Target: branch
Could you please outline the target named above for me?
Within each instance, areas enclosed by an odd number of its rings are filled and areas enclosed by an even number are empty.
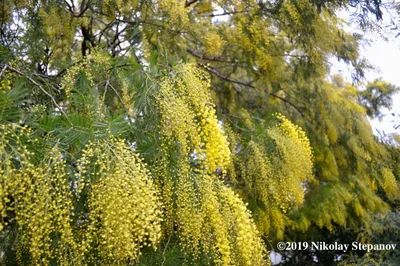
[[[112,27],[115,22],[115,20],[111,21],[110,23],[106,23],[100,20],[96,20],[98,21],[104,24],[105,24],[105,26],[99,33],[94,35],[94,37],[98,36],[98,43],[102,42],[101,41],[101,39],[106,31],[110,28]]]
[[[209,57],[205,56],[194,50],[189,48],[188,47],[186,51],[192,55],[193,56],[203,60],[210,61],[218,62],[231,63],[242,63],[237,61],[232,61],[228,60],[220,59],[220,57]],[[282,57],[286,56],[291,57],[302,59],[303,58],[307,58],[310,56],[306,55],[299,55],[284,53],[286,54],[269,54],[270,56],[277,57]],[[276,48],[278,49],[277,45]]]
[[[135,25],[139,23],[140,24],[146,24],[158,27],[165,29],[165,26],[160,24],[155,23],[144,20],[131,21],[126,19],[122,19],[116,18],[115,21],[130,24],[132,25],[133,24]]]
[[[186,8],[194,4],[200,0],[192,0],[190,1],[186,1],[185,5],[185,9]]]
[[[163,252],[163,261],[161,265],[162,266],[164,266],[166,259],[166,255],[165,257],[167,249],[171,239],[172,235],[172,232],[169,237]]]
[[[7,65],[4,65],[4,66],[1,71],[0,74],[0,81],[1,79],[1,78],[3,74],[4,70],[5,71],[7,67]]]
[[[202,64],[198,64],[205,69],[210,73],[211,73],[224,80],[229,82],[244,86],[254,89],[256,89],[256,87],[252,85],[252,81],[247,82],[243,82],[238,80],[235,80],[221,74],[217,69]],[[301,116],[305,118],[306,117],[301,110],[301,109],[287,99],[277,95],[273,93],[268,93],[267,91],[267,94],[284,102],[288,104],[294,108]]]
[[[124,102],[122,98],[119,94],[117,90],[108,82],[108,79],[106,85],[108,85],[113,90],[120,101],[124,106]]]
[[[64,2],[66,5],[68,9],[71,14],[72,17],[74,17],[78,18],[83,16],[85,12],[89,9],[90,3],[90,1],[87,1],[85,4],[85,1],[82,1],[80,8],[81,12],[80,10],[79,14],[75,14],[74,9],[75,7],[73,1],[72,2],[72,6],[66,1],[64,0]]]
[[[250,11],[233,11],[231,12],[225,12],[217,14],[211,14],[207,16],[212,17],[224,16],[238,14],[249,12]]]
[[[68,2],[64,0],[64,2],[66,5],[68,9],[72,15],[75,15],[74,12],[73,8]],[[73,5],[73,0],[72,3]]]
[[[26,78],[32,83],[38,87],[42,92],[50,98],[54,105],[65,117],[70,124],[72,124],[71,123],[68,118],[67,114],[63,111],[62,107],[58,104],[54,97],[48,92],[38,83],[33,79],[26,74],[14,68],[7,65],[6,65],[2,68],[4,69],[6,68],[10,70],[10,71],[25,77]]]
[[[222,59],[221,59],[218,57],[207,57],[203,55],[202,55],[195,51],[189,48],[186,51],[192,55],[200,59],[208,61],[222,62],[227,63],[238,63],[240,62],[226,60]]]
[[[288,104],[298,111],[303,117],[305,117],[303,113],[302,112],[301,110],[300,112],[300,108],[296,106],[288,100],[287,99],[277,95],[273,93],[269,93],[270,95],[271,96],[281,100],[282,101]]]
[[[223,75],[216,69],[212,67],[204,65],[205,64],[198,64],[209,72],[213,74],[226,81],[237,84],[249,87],[253,89],[255,89],[256,88],[252,85],[250,84],[253,82],[244,82],[237,80],[230,79],[229,77]]]

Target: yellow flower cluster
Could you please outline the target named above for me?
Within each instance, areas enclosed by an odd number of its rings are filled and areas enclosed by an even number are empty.
[[[98,75],[100,71],[107,71],[111,66],[111,61],[110,56],[106,54],[95,48],[91,53],[81,60],[69,68],[68,67],[67,73],[64,77],[62,81],[62,87],[68,99],[72,96],[71,93],[72,89],[76,86],[77,75],[83,72],[85,76],[89,83],[90,87],[94,86],[96,81],[95,79]]]
[[[200,144],[201,140],[199,134],[197,134],[197,127],[194,113],[186,103],[184,98],[174,88],[181,88],[179,85],[175,87],[175,84],[170,80],[164,80],[161,84],[161,90],[158,96],[158,104],[160,109],[161,121],[161,130],[168,145],[173,139],[178,143],[180,151],[185,154],[190,152],[192,146],[196,149],[200,149]]]
[[[74,32],[71,27],[72,23],[71,19],[65,11],[54,6],[46,10],[43,8],[39,8],[39,15],[44,27],[45,32],[51,39],[56,38],[64,37],[64,41],[70,41],[73,37]]]
[[[271,48],[272,38],[270,37],[275,35],[271,33],[271,29],[265,26],[265,20],[256,15],[252,16],[251,21],[248,17],[239,15],[237,18],[237,24],[234,32],[226,37],[228,44],[230,41],[238,44],[246,52],[252,51],[248,55],[249,59],[251,59],[257,67],[265,72],[269,78],[276,78],[277,75],[281,75],[278,73],[282,68],[282,64],[276,60],[270,55],[274,53]]]
[[[303,149],[306,157],[308,157],[312,161],[313,156],[312,155],[312,151],[311,146],[309,140],[306,135],[306,134],[299,126],[295,125],[289,121],[286,117],[281,114],[276,114],[276,118],[278,119],[280,123],[279,127],[289,136],[298,142],[299,142],[299,147],[300,145]]]
[[[115,16],[115,14],[124,14],[129,15],[137,9],[138,4],[138,0],[106,0],[102,2],[102,6],[104,10],[103,12],[109,14],[107,15],[111,17],[109,18],[116,18],[110,16]]]
[[[88,206],[89,210],[89,223],[84,240],[86,244],[85,249],[89,249],[92,245],[96,246],[97,254],[90,252],[91,260],[100,259],[105,265],[120,265],[136,259],[140,254],[141,247],[150,246],[156,249],[161,236],[161,207],[158,194],[149,173],[141,159],[121,140],[111,139],[111,142],[101,141],[89,143],[84,150],[79,168],[78,181],[80,180],[79,191],[82,191],[82,181],[91,181]]]
[[[255,212],[257,213],[257,225],[260,231],[264,232],[270,235],[271,232],[275,232],[275,234],[278,239],[282,239],[285,227],[284,218],[284,213],[287,209],[289,205],[282,200],[286,198],[287,195],[284,190],[287,184],[280,182],[279,178],[281,173],[279,170],[280,165],[276,164],[272,165],[269,157],[254,141],[250,141],[248,145],[248,153],[246,161],[240,161],[239,163],[241,174],[245,184],[245,189],[264,204],[265,208],[257,208]]]
[[[394,199],[398,199],[400,194],[400,191],[398,183],[395,177],[390,169],[386,167],[383,167],[381,171],[382,178],[381,185],[382,188],[386,194],[388,198],[392,200]]]
[[[189,17],[187,11],[188,11],[185,7],[185,3],[187,3],[183,0],[158,0],[157,2],[159,10],[160,11],[167,17],[166,21],[166,26],[172,29],[180,29],[185,26],[189,23]]]
[[[190,64],[180,64],[176,69],[176,75],[172,77],[168,77],[161,81],[158,102],[161,110],[162,122],[162,131],[165,137],[170,140],[174,137],[180,144],[184,153],[195,152],[198,160],[202,162],[203,167],[209,172],[214,172],[219,166],[223,171],[230,163],[230,153],[228,141],[216,117],[215,111],[210,101],[210,95],[209,91],[210,81],[203,71]]]
[[[229,143],[228,145],[227,139],[222,130],[215,115],[215,111],[212,107],[208,106],[204,106],[203,112],[199,113],[201,118],[201,125],[198,129],[199,133],[203,140],[204,144],[202,151],[204,151],[206,155],[204,163],[205,168],[209,171],[213,172],[217,167],[221,167],[223,172],[227,166],[229,166],[231,157],[230,156]]]
[[[221,125],[218,121],[213,106],[210,102],[210,96],[209,92],[210,80],[204,73],[191,64],[180,64],[172,75],[163,79],[160,84],[160,90],[157,96],[159,111],[161,117],[162,149],[162,157],[157,163],[158,167],[156,171],[159,178],[166,212],[166,231],[170,233],[171,227],[175,227],[183,249],[186,254],[185,258],[192,258],[196,260],[206,257],[217,265],[266,265],[264,246],[250,215],[240,198],[236,195],[217,178],[215,174],[217,169],[224,171],[232,168],[231,156],[228,142]],[[179,153],[175,154],[178,146]]]
[[[277,154],[273,158],[279,158],[280,162],[276,162],[280,167],[280,173],[277,181],[282,190],[286,192],[286,194],[281,194],[278,200],[281,204],[281,208],[285,212],[293,201],[296,204],[301,204],[304,199],[304,189],[302,185],[302,182],[313,180],[313,158],[310,143],[303,130],[297,126],[293,124],[281,114],[277,114],[276,117],[280,123],[272,128],[268,130],[268,135],[272,138],[276,145],[277,149]]]
[[[254,223],[251,218],[251,213],[247,210],[245,205],[239,197],[230,189],[221,185],[221,197],[224,202],[225,200],[227,210],[223,209],[223,215],[228,220],[227,223],[231,225],[230,231],[233,236],[236,232],[236,236],[234,240],[235,244],[230,247],[233,249],[237,249],[231,253],[234,253],[232,262],[238,262],[242,265],[266,265],[265,254],[266,256],[264,243],[260,240],[260,236]],[[233,221],[228,222],[232,216]]]
[[[278,238],[282,238],[285,225],[284,214],[294,205],[299,205],[303,203],[305,191],[304,188],[305,182],[314,181],[313,176],[313,157],[310,143],[303,130],[297,126],[293,125],[287,118],[280,114],[274,115],[278,123],[267,129],[267,142],[273,144],[268,153],[264,145],[258,140],[251,140],[246,145],[246,151],[238,155],[236,161],[239,167],[241,178],[244,182],[244,189],[247,195],[252,195],[256,200],[261,201],[264,205],[256,207],[257,219],[259,229],[269,235],[273,232]]]
[[[300,25],[301,25],[302,21],[301,20],[301,15],[299,12],[299,11],[296,6],[288,1],[285,1],[282,6],[281,13],[280,15],[282,19],[286,19],[284,18],[290,19],[293,24],[297,26]]]
[[[1,83],[0,84],[0,92],[7,93],[10,89],[11,91],[11,85],[10,80],[6,79],[2,79]]]
[[[205,55],[213,57],[220,56],[226,43],[218,33],[209,29],[203,34],[201,40],[203,43],[205,50]]]
[[[266,265],[267,261],[264,257],[266,253],[264,245],[249,212],[242,201],[231,189],[227,187],[221,182],[206,174],[195,175],[189,180],[187,179],[181,182],[182,187],[178,189],[177,194],[178,207],[177,214],[177,221],[180,226],[178,230],[181,241],[185,252],[187,252],[195,258],[199,258],[202,252],[211,255],[212,259],[216,265]]]
[[[186,257],[192,256],[196,261],[200,256],[201,243],[207,247],[211,245],[209,244],[202,243],[202,241],[204,234],[204,230],[202,221],[203,213],[201,208],[202,206],[202,198],[200,192],[197,187],[196,180],[188,173],[182,173],[178,175],[177,186],[174,191],[174,195],[176,196],[176,204],[174,209],[169,212],[175,214],[170,218],[174,220],[175,224],[179,224],[178,234],[183,250],[186,254]]]
[[[30,265],[49,265],[53,263],[60,265],[85,265],[100,261],[105,265],[118,265],[127,263],[138,258],[141,249],[146,246],[156,247],[161,237],[161,206],[156,188],[144,163],[123,141],[114,139],[89,143],[84,150],[78,166],[77,180],[71,182],[63,155],[56,146],[43,155],[33,154],[27,146],[37,145],[37,140],[30,137],[32,131],[25,127],[12,124],[0,126],[0,158],[2,163],[0,169],[0,231],[8,230],[10,224],[16,224],[18,229],[17,258],[22,264],[22,257],[29,256]],[[75,214],[74,197],[85,198],[88,192],[88,215]],[[44,156],[41,160],[37,162],[37,156]]]
[[[71,99],[71,93],[72,89],[75,85],[76,80],[76,76],[82,71],[85,71],[86,68],[87,70],[87,60],[83,60],[83,61],[78,63],[74,65],[68,69],[67,73],[63,79],[62,86],[61,88],[63,89],[66,95],[67,99]],[[90,85],[94,84],[93,83],[93,78],[91,74],[92,73],[89,73],[85,72],[86,76],[86,77],[89,81]]]
[[[227,140],[229,144],[229,148],[231,156],[230,160],[230,164],[227,167],[227,171],[229,174],[229,181],[233,184],[237,184],[237,174],[235,168],[235,159],[238,152],[238,141],[239,137],[237,135],[228,124],[224,124],[224,131],[226,134]]]
[[[20,261],[23,253],[28,252],[31,265],[49,265],[52,260],[61,265],[78,265],[83,258],[73,252],[78,248],[73,235],[72,220],[73,216],[71,195],[67,181],[68,176],[62,156],[56,147],[49,151],[42,163],[35,166],[32,162],[33,153],[29,151],[22,141],[24,138],[25,143],[32,144],[29,140],[30,129],[14,125],[2,125],[0,129],[0,157],[2,162],[0,170],[0,232],[10,223],[17,223],[19,234],[17,252]]]
[[[254,141],[250,141],[248,145],[249,151],[249,159],[245,162],[241,161],[240,166],[241,174],[245,182],[246,189],[250,191],[253,190],[262,201],[266,203],[269,202],[271,195],[269,194],[278,192],[274,190],[271,190],[272,186],[271,182],[273,178],[272,166],[270,165],[270,161],[268,157],[259,147]]]

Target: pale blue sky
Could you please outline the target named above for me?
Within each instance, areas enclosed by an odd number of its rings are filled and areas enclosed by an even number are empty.
[[[368,72],[366,76],[368,81],[372,81],[377,78],[382,78],[386,81],[394,84],[400,87],[400,37],[396,38],[393,35],[389,36],[389,40],[385,41],[376,34],[366,33],[364,37],[372,41],[370,45],[362,48],[361,55],[367,58],[370,63],[378,68],[380,72],[376,71]],[[391,133],[395,132],[400,133],[400,129],[396,130],[393,127],[393,118],[390,113],[400,114],[400,92],[393,99],[393,106],[392,110],[382,110],[388,115],[384,117],[382,122],[375,120],[371,122],[372,126],[377,129],[382,130],[386,133]],[[332,68],[332,72],[340,73],[346,77],[347,77],[348,81],[351,81],[348,68],[345,65],[334,62],[335,66]],[[343,11],[338,14],[346,21],[349,21],[349,12]],[[350,25],[346,30],[361,32],[354,25]]]
[[[376,78],[381,77],[385,80],[398,86],[400,86],[400,69],[399,65],[400,61],[400,40],[396,39],[388,42],[385,42],[381,40],[375,41],[371,46],[367,48],[363,51],[363,55],[367,57],[370,62],[380,68],[380,73],[368,73],[367,80],[372,80]],[[372,121],[371,125],[372,124],[375,128],[382,129],[387,133],[395,132],[392,122],[389,122],[394,119],[390,114],[384,117],[382,122],[376,121]],[[389,114],[391,113],[400,114],[400,95],[398,92],[393,99],[393,106],[392,110],[385,110],[385,113]],[[400,134],[400,129],[396,131]]]

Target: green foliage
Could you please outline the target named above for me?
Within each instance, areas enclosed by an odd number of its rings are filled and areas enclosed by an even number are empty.
[[[381,114],[380,109],[383,108],[391,109],[392,103],[391,96],[400,90],[400,89],[392,84],[383,81],[378,79],[373,82],[368,84],[366,89],[361,92],[359,96],[361,104],[364,106],[367,111],[367,114],[371,117],[379,117]]]
[[[375,228],[370,240],[371,244],[398,244],[400,239],[400,226],[399,211],[393,211],[387,214],[384,218],[378,216],[374,218],[374,224]],[[344,259],[339,265],[396,265],[400,258],[400,253],[397,248],[393,250],[377,250],[367,253],[359,255],[351,254]]]

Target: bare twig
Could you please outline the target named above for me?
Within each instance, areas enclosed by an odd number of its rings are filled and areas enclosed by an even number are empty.
[[[139,23],[140,24],[147,24],[153,26],[159,27],[165,29],[165,26],[160,24],[155,23],[144,20],[140,20],[132,21],[126,19],[122,19],[116,18],[115,21],[130,24],[132,25],[133,24],[135,25]]]
[[[241,85],[255,89],[255,88],[252,84],[251,86],[252,81],[246,82],[241,81],[237,80],[230,79],[229,77],[225,76],[222,74],[216,69],[212,67],[204,65],[205,64],[198,64],[209,72],[213,74],[226,81],[240,85]]]
[[[72,123],[69,120],[67,115],[62,108],[57,102],[53,96],[48,92],[38,83],[33,79],[26,74],[14,68],[7,65],[4,66],[10,70],[10,71],[25,77],[26,78],[32,83],[38,87],[45,95],[49,97],[54,105],[65,117],[70,124]]]
[[[163,261],[161,265],[162,266],[164,265],[166,260],[166,256],[165,255],[170,241],[172,236],[172,232],[169,237],[165,247],[163,251]]]
[[[226,11],[222,13],[212,14],[208,15],[209,17],[213,17],[224,16],[237,14],[249,12],[250,11],[240,11],[226,12]]]
[[[186,51],[192,55],[193,56],[206,61],[210,61],[228,63],[232,63],[237,64],[239,63],[244,64],[244,62],[235,61],[222,59],[219,57],[209,57],[205,56],[194,50],[189,48],[188,47]],[[300,59],[307,58],[309,57],[306,55],[301,55],[289,54],[285,53],[287,54],[269,54],[269,56],[278,57],[285,57],[283,56],[298,58]],[[277,45],[276,48],[278,49]]]
[[[103,95],[103,102],[105,102],[105,99],[108,87],[110,83],[110,80],[108,74],[106,74],[106,82]]]
[[[64,0],[64,2],[66,5],[68,9],[71,14],[72,17],[74,17],[78,18],[83,16],[85,12],[89,9],[90,5],[90,1],[87,1],[85,4],[85,1],[82,1],[80,8],[80,11],[77,15],[74,10],[75,8],[75,7],[73,3],[75,1],[70,1],[72,2],[72,6],[66,1]]]
[[[118,98],[121,102],[123,105],[124,103],[124,101],[123,100],[116,89],[115,90],[114,86],[112,86],[108,81],[108,85],[111,89],[112,87],[112,89],[115,93]],[[107,86],[107,83],[106,84]]]
[[[303,116],[304,116],[297,106],[296,106],[288,100],[287,99],[277,95],[273,93],[270,93],[270,95],[278,99],[279,99],[284,102],[288,104],[294,108]]]
[[[239,62],[227,60],[222,59],[219,57],[208,57],[204,55],[202,55],[195,51],[189,48],[186,51],[192,55],[193,56],[203,60],[210,61],[220,62],[227,63],[239,63]]]
[[[4,65],[4,66],[1,71],[0,74],[0,80],[2,76],[4,71],[6,70],[7,66],[8,65]]]
[[[197,2],[199,1],[197,0],[192,0],[190,1],[186,1],[185,5],[185,9],[186,8],[196,3]]]

